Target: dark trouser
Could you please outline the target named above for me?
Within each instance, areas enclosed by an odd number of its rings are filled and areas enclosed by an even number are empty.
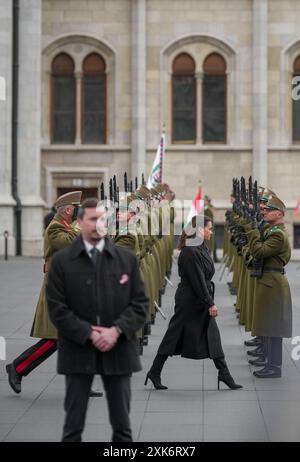
[[[268,342],[268,337],[259,336],[261,337],[257,337],[260,341],[261,342],[259,347],[261,350],[265,358],[267,358],[268,354],[269,345]]]
[[[15,367],[16,372],[22,376],[26,376],[34,369],[38,366],[50,356],[57,350],[57,340],[53,339],[43,339],[38,342],[26,350],[18,357],[13,361],[14,369]]]
[[[268,347],[267,362],[268,366],[272,367],[281,367],[282,365],[282,338],[280,337],[267,337]]]
[[[93,375],[76,374],[66,375],[66,394],[64,404],[64,408],[66,413],[62,439],[63,442],[80,442],[82,433],[84,428],[89,396]],[[131,393],[130,386],[130,375],[118,376],[101,376],[105,389],[108,405],[110,422],[113,430],[112,439],[113,442],[132,442],[132,436],[129,417]]]

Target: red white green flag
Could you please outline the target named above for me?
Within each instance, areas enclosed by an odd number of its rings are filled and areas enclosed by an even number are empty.
[[[165,149],[165,135],[166,134],[162,133],[156,154],[152,169],[147,182],[147,186],[149,189],[160,183],[162,183],[163,175],[163,168]]]

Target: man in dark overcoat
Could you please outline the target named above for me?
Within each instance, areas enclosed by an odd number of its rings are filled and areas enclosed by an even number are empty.
[[[66,375],[65,420],[62,441],[80,441],[84,425],[90,389],[94,374],[101,374],[108,404],[110,421],[113,430],[112,441],[132,441],[132,436],[129,418],[130,398],[130,376],[141,369],[136,333],[145,323],[148,304],[139,270],[138,262],[133,252],[127,249],[115,246],[105,234],[105,209],[99,210],[96,199],[88,199],[82,203],[78,218],[81,234],[71,245],[55,255],[49,272],[47,290],[47,299],[50,317],[58,332],[58,373]]]

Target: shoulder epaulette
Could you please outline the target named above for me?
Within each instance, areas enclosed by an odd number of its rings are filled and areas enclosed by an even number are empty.
[[[276,225],[274,226],[269,230],[268,229],[267,235],[268,235],[272,234],[276,232],[280,232],[284,234],[284,232],[281,228]]]

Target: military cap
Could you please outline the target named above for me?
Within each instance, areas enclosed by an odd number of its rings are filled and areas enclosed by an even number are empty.
[[[264,191],[266,188],[263,186],[259,186],[258,189],[258,196],[259,200],[260,200],[262,196]]]
[[[135,192],[135,193],[139,199],[144,200],[146,197],[143,192],[139,189],[138,188]]]
[[[276,197],[276,195],[273,191],[268,188],[265,188],[260,198],[261,203],[262,202],[266,202],[265,203],[269,200],[270,197]]]
[[[160,183],[159,183],[155,186],[154,190],[155,188],[158,192],[158,193],[162,194],[165,190],[164,186]]]
[[[160,185],[156,185],[155,187],[151,188],[151,191],[150,189],[152,196],[159,198],[161,197],[161,191],[159,189],[161,188],[157,187]]]
[[[73,191],[64,194],[58,197],[55,202],[54,207],[55,205],[56,209],[63,206],[72,205],[76,206],[80,205],[82,193],[82,191]]]
[[[144,185],[140,185],[138,189],[135,192],[136,196],[140,199],[143,200],[148,198],[151,197],[151,193],[149,189]]]
[[[151,194],[150,189],[146,186],[145,185],[141,185],[140,188],[144,193],[146,195],[147,195],[149,198]]]
[[[286,208],[284,203],[277,197],[273,196],[271,196],[265,205],[265,208],[270,209],[278,210],[284,212]]]
[[[128,193],[125,195],[120,197],[119,200],[119,210],[122,211],[136,212],[135,208],[132,208],[129,204],[138,198],[132,193],[128,194]]]
[[[161,185],[162,187],[162,189],[166,194],[169,190],[170,192],[170,186],[166,183],[162,183]]]

